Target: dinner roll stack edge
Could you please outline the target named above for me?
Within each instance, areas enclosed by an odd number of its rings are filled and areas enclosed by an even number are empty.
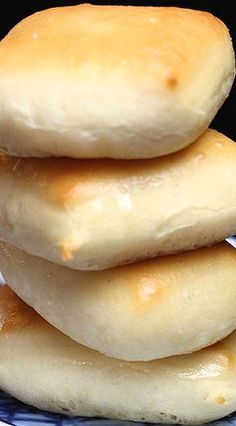
[[[36,13],[16,25],[0,43],[0,269],[7,283],[0,291],[0,387],[22,401],[41,409],[73,416],[98,416],[124,420],[184,424],[200,424],[218,419],[236,410],[236,250],[226,239],[236,234],[236,144],[226,136],[208,127],[229,93],[235,76],[235,62],[231,38],[224,24],[210,13],[172,7],[97,6],[83,4],[78,6],[60,7]]]

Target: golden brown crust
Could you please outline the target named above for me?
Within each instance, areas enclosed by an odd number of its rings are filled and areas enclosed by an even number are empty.
[[[25,327],[30,326],[36,321],[44,321],[36,312],[19,298],[16,295],[7,285],[2,286],[4,287],[0,287],[0,331],[4,333],[14,332],[20,329],[24,329]]]
[[[228,38],[227,29],[220,20],[208,13],[199,11],[169,7],[95,6],[86,4],[77,6],[54,8],[37,13],[25,19],[14,28],[10,32],[0,44],[0,73],[31,72],[35,70],[52,70],[64,73],[80,73],[89,76],[95,68],[98,77],[114,71],[119,74],[138,78],[149,82],[151,88],[162,87],[174,91],[180,89],[182,85],[192,80],[213,47],[215,48]]]
[[[0,179],[3,174],[10,174],[16,176],[18,182],[22,181],[27,186],[34,187],[36,191],[41,191],[47,197],[49,201],[55,203],[59,206],[71,206],[75,203],[86,201],[98,194],[110,190],[114,191],[115,187],[123,187],[125,192],[125,187],[129,184],[129,191],[134,184],[140,182],[145,186],[150,186],[150,181],[155,182],[171,176],[172,173],[180,173],[183,168],[188,166],[195,167],[198,161],[210,159],[219,160],[236,158],[236,146],[234,142],[222,134],[210,129],[197,140],[198,141],[183,150],[171,155],[160,158],[147,160],[135,160],[131,161],[121,160],[80,160],[65,158],[38,159],[24,158],[21,159],[4,155],[0,155]],[[70,257],[68,250],[68,242],[67,241],[60,247],[64,258]]]
[[[235,367],[235,359],[234,355],[228,345],[223,341],[222,342],[218,342],[215,344],[204,349],[203,351],[211,353],[216,364],[220,365],[225,368],[230,369],[231,369]],[[220,404],[219,400],[217,404]]]
[[[224,405],[227,401],[223,396],[219,395],[215,400],[216,403],[220,405]]]
[[[184,287],[186,284],[183,278],[187,273],[191,274],[198,273],[199,268],[199,264],[203,265],[201,273],[204,274],[207,267],[215,261],[217,254],[221,256],[226,256],[232,261],[236,269],[236,253],[234,248],[227,243],[223,242],[211,247],[204,247],[200,249],[153,259],[144,261],[131,265],[118,267],[115,271],[116,275],[125,272],[129,278],[129,290],[132,296],[134,306],[139,316],[141,312],[150,309],[159,302],[161,306],[165,299],[177,291],[175,283],[178,282]],[[203,263],[204,256],[210,263]],[[170,267],[175,273],[174,275],[170,274]]]

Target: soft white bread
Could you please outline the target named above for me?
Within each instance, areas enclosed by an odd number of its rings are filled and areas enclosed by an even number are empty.
[[[106,357],[73,341],[48,324],[5,287],[0,290],[0,316],[1,320],[0,341],[0,387],[23,401],[39,408],[70,415],[98,416],[141,421],[169,423],[198,424],[220,418],[234,411],[236,407],[236,369],[235,365],[236,349],[236,334],[233,334],[222,342],[201,351],[188,355],[147,362],[128,362]]]
[[[41,157],[50,156],[66,156],[78,158],[96,158],[100,157],[123,158],[146,158],[155,157],[177,151],[195,140],[207,127],[229,93],[234,77],[234,55],[229,34],[223,23],[209,13],[187,9],[160,7],[93,6],[83,5],[50,9],[36,14],[22,21],[0,42],[0,145],[3,151],[12,155]]]
[[[39,256],[75,269],[88,270],[104,269],[124,263],[131,263],[138,259],[168,253],[190,249],[223,240],[236,232],[236,144],[223,135],[209,129],[198,141],[181,151],[173,155],[151,160],[124,161],[106,160],[40,159],[20,159],[0,155],[0,236],[5,240],[31,254]]]
[[[93,272],[75,271],[27,254],[0,241],[0,267],[5,279],[18,296],[31,306],[50,323],[78,342],[110,356],[122,359],[143,361],[196,351],[201,348],[214,343],[231,333],[236,327],[236,250],[227,242],[208,248],[204,248],[181,254],[157,258],[104,271]]]

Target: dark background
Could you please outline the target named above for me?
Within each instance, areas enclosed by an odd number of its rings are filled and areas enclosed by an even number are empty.
[[[144,5],[159,6],[177,6],[209,11],[224,21],[230,30],[231,35],[236,50],[236,0],[203,0],[183,1],[167,0],[159,1],[114,1],[90,1],[90,3],[103,5],[102,4]],[[86,2],[82,1],[40,0],[31,1],[23,0],[0,0],[0,36],[1,38],[8,32],[10,28],[23,18],[37,11],[51,7],[73,5]],[[236,141],[236,86],[235,84],[229,97],[222,108],[218,113],[214,121],[211,126],[224,133]]]

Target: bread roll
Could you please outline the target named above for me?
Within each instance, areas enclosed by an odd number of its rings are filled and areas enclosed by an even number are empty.
[[[195,248],[223,240],[236,232],[236,145],[223,135],[209,129],[198,141],[180,152],[159,159],[132,161],[53,159],[19,159],[0,155],[0,237],[29,253],[75,269],[88,270],[99,270],[125,263],[132,263],[138,259]]]
[[[231,333],[236,327],[236,250],[226,242],[209,248],[204,248],[181,254],[158,258],[105,271],[91,272],[75,271],[26,254],[1,242],[0,247],[0,268],[6,280],[19,297],[31,306],[51,324],[80,343],[113,357],[134,361],[139,360],[143,361],[196,351],[201,348],[214,343]]]
[[[105,157],[129,159],[150,158],[174,152],[188,145],[204,132],[229,93],[235,73],[234,56],[231,40],[226,27],[220,20],[206,12],[170,7],[147,7],[95,6],[83,5],[50,9],[27,18],[13,28],[0,44],[0,146],[3,151],[12,155],[41,157],[54,156],[66,156],[78,158],[97,158]]]
[[[235,365],[236,347],[236,334],[234,333],[224,341],[204,350],[188,355],[147,362],[129,362],[107,357],[78,344],[67,337],[48,324],[14,295],[6,286],[0,290],[0,316],[1,320],[0,341],[0,387],[25,402],[42,409],[69,415],[96,416],[152,422],[190,424],[199,424],[220,418],[234,411],[236,407]]]

